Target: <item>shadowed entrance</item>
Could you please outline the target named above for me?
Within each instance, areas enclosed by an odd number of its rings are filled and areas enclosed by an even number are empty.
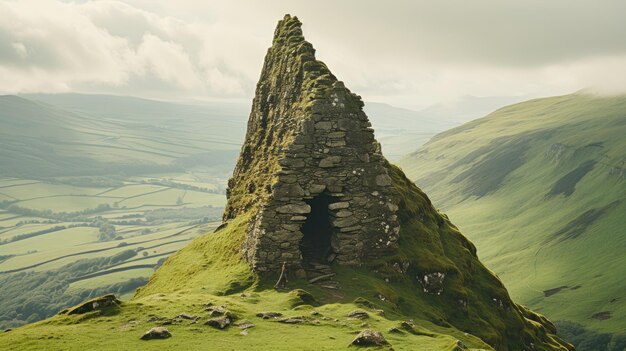
[[[300,247],[304,264],[317,263],[327,263],[328,257],[332,254],[331,241],[331,237],[333,232],[333,228],[330,222],[330,215],[329,204],[333,202],[333,198],[325,192],[306,202],[311,206],[311,211],[301,229],[303,237]]]

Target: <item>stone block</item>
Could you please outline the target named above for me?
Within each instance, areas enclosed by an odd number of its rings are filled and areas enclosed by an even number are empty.
[[[315,129],[322,130],[330,130],[332,127],[332,122],[326,121],[322,121],[315,123]]]
[[[319,167],[324,168],[335,167],[340,161],[341,163],[341,156],[330,156],[323,158],[319,163]]]
[[[347,202],[335,202],[337,203],[333,203],[329,204],[328,208],[331,210],[344,209],[349,207],[351,203]]]
[[[289,231],[294,232],[299,231],[301,225],[299,224],[282,224],[282,228]]]
[[[353,212],[343,209],[345,210],[341,210],[336,213],[335,214],[336,217],[347,217],[353,215]]]
[[[326,189],[326,185],[320,184],[312,184],[309,186],[309,190],[311,194],[317,194],[322,192]]]
[[[302,204],[290,204],[281,206],[276,209],[277,213],[290,214],[307,214],[311,212],[311,206],[305,203],[300,203]]]
[[[392,183],[392,181],[389,175],[385,174],[381,174],[377,175],[375,180],[376,184],[377,185],[382,187],[386,186],[390,186]]]
[[[353,226],[361,221],[355,216],[349,216],[351,217],[347,217],[336,219],[332,222],[334,226],[335,226],[340,228]]]

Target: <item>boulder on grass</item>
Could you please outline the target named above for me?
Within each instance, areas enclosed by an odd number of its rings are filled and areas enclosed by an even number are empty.
[[[228,316],[223,316],[225,317],[220,317],[212,318],[208,320],[203,324],[208,325],[217,329],[224,329],[231,325],[231,318]]]
[[[141,338],[141,340],[163,339],[164,339],[168,338],[172,336],[168,329],[164,327],[154,327],[146,332]]]
[[[389,345],[389,344],[384,337],[382,333],[377,331],[367,329],[360,332],[355,338],[352,342],[352,345],[359,346],[380,346]]]
[[[110,307],[116,307],[121,305],[121,301],[117,299],[114,294],[108,294],[103,296],[92,299],[77,306],[66,310],[63,314],[71,315],[76,314],[82,314],[98,310],[102,310],[106,309]]]

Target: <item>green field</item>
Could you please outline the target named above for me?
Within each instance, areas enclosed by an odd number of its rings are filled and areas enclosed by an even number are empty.
[[[502,108],[485,117],[438,135],[423,147],[401,161],[402,167],[433,199],[477,246],[480,258],[499,274],[514,298],[553,320],[575,322],[597,332],[625,333],[626,317],[626,245],[626,176],[626,97],[602,98],[579,94],[534,100]]]

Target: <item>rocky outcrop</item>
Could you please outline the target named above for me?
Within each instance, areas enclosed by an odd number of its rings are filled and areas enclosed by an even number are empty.
[[[65,314],[69,315],[78,314],[82,314],[93,311],[102,310],[113,307],[117,307],[121,305],[121,301],[117,299],[114,294],[109,294],[103,296],[92,299],[70,309],[60,312],[60,314]]]
[[[389,189],[391,182],[381,150],[364,110],[360,97],[350,92],[328,69],[323,63],[315,59],[315,49],[302,37],[301,22],[295,17],[287,16],[278,24],[272,45],[267,54],[251,112],[245,143],[229,186],[225,220],[230,220],[240,213],[252,210],[253,218],[243,250],[248,261],[257,272],[277,271],[284,261],[292,268],[298,269],[302,267],[303,226],[316,210],[315,206],[321,206],[328,214],[331,248],[326,254],[341,265],[358,265],[396,250],[399,231],[399,225],[396,213],[398,206]],[[316,205],[316,200],[326,197],[326,203]]]

